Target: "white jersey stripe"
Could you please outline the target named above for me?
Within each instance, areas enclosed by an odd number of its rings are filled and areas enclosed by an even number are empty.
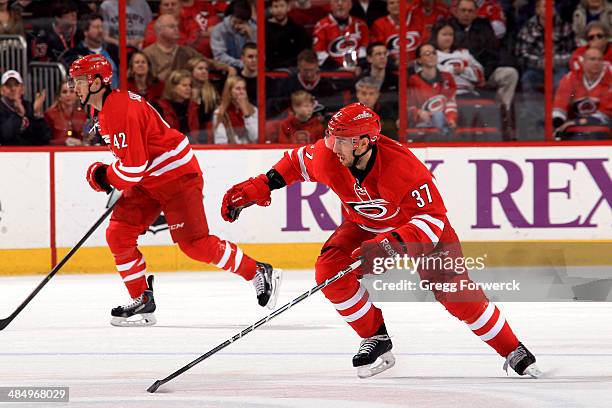
[[[125,181],[131,183],[138,183],[143,177],[144,176],[134,177],[130,177],[126,176],[120,171],[116,168],[118,161],[117,161],[112,164],[111,168],[114,173],[120,178]]]
[[[120,170],[126,173],[138,174],[144,172],[146,169],[148,164],[148,160],[141,166],[135,167],[131,167],[125,166],[121,163],[119,163],[118,168]]]
[[[422,219],[429,222],[437,227],[441,230],[444,230],[444,222],[431,216],[427,214],[419,214],[421,215],[416,215],[412,217]]]
[[[302,146],[298,151],[297,154],[299,161],[300,166],[302,175],[305,181],[309,182],[311,181],[308,174],[305,164],[303,154],[305,147],[306,146]]]
[[[189,162],[194,156],[193,150],[190,149],[189,153],[188,153],[182,158],[178,160],[171,162],[165,166],[151,173],[151,176],[159,176],[165,173],[175,169]]]
[[[176,148],[170,151],[164,153],[159,156],[152,161],[148,169],[151,169],[162,163],[164,161],[181,153],[185,148],[189,146],[189,142],[187,138],[184,138],[182,142],[178,144]]]
[[[433,232],[427,223],[418,219],[413,219],[409,222],[414,225],[426,234],[433,244],[435,245],[437,244],[439,239],[438,239],[437,235]]]

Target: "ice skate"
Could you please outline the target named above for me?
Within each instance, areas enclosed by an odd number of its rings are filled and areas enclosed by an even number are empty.
[[[386,331],[384,323],[374,336],[362,340],[359,350],[352,360],[353,366],[357,368],[357,374],[359,378],[368,378],[380,373],[394,366],[395,362],[395,358],[391,352],[392,347],[392,343]],[[380,363],[372,367],[379,357],[381,359]]]
[[[508,373],[508,365],[518,374],[522,376],[527,374],[533,378],[539,378],[542,374],[541,370],[535,365],[536,359],[534,355],[521,343],[519,343],[518,347],[508,355],[504,364],[503,369]]]
[[[128,304],[114,308],[111,312],[111,325],[122,327],[149,326],[156,324],[156,319],[153,313],[156,309],[153,293],[153,275],[148,275],[148,289],[141,295]]]
[[[275,269],[269,264],[257,262],[257,270],[252,282],[255,288],[259,305],[263,307],[267,307],[268,309],[273,310],[276,304],[282,279],[282,271],[279,269]]]

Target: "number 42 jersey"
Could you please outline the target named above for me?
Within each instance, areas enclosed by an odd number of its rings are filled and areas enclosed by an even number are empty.
[[[129,92],[114,90],[106,99],[98,116],[100,133],[117,160],[107,168],[107,177],[111,185],[121,190],[138,184],[150,190],[186,174],[194,173],[202,174],[187,137],[177,130],[170,127],[153,107],[139,95]]]
[[[424,165],[407,147],[381,135],[372,149],[372,155],[364,172],[352,171],[341,164],[336,154],[327,148],[323,139],[312,145],[304,146],[286,152],[284,156],[274,167],[283,177],[287,184],[300,181],[318,181],[330,187],[338,196],[342,202],[344,216],[348,220],[356,223],[363,229],[377,234],[396,230],[404,242],[428,244],[421,249],[428,252],[437,245],[448,222],[446,215],[446,209],[431,172]]]

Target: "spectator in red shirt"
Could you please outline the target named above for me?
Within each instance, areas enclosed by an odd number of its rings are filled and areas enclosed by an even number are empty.
[[[451,14],[448,6],[443,1],[435,0],[414,0],[412,4],[408,8],[408,13],[412,19],[418,20],[420,24],[424,27],[424,35],[423,42],[427,41],[432,28],[438,21],[450,18]]]
[[[437,67],[437,52],[432,44],[424,44],[417,49],[417,57],[422,70],[418,73],[410,76],[408,82],[408,99],[409,111],[411,118],[417,127],[427,127],[438,128],[444,136],[453,132],[457,125],[456,85],[451,74],[440,71]]]
[[[50,144],[58,146],[64,145],[71,146],[79,146],[84,144],[85,137],[84,128],[87,119],[87,115],[80,105],[75,91],[64,81],[59,87],[55,101],[44,114],[45,120],[52,132]]]
[[[291,111],[288,117],[281,122],[279,136],[279,143],[286,144],[311,144],[322,138],[324,130],[321,119],[321,114],[314,114],[315,102],[315,98],[310,94],[303,90],[299,90],[291,94]]]
[[[200,34],[200,28],[197,24],[194,19],[182,14],[182,6],[180,0],[161,0],[159,4],[159,15],[171,14],[179,21],[179,30],[180,36],[177,43],[181,45],[186,45],[193,46]],[[156,35],[155,27],[156,19],[148,23],[145,30],[142,48],[144,48],[156,42]]]
[[[370,37],[370,44],[374,42],[380,42],[385,44],[397,66],[399,62],[399,31],[400,27],[399,22],[399,0],[387,0],[387,5],[388,15],[380,18],[375,21],[371,28]],[[415,58],[415,51],[418,46],[425,42],[430,33],[425,28],[425,22],[417,14],[423,12],[411,7],[408,11],[406,17],[406,48],[408,59],[411,63]]]
[[[572,71],[561,80],[555,96],[553,108],[553,122],[556,136],[565,139],[610,139],[612,135],[612,72],[604,63],[602,52],[596,48],[589,48],[584,54],[583,69],[579,71]]]
[[[158,105],[161,111],[162,116],[171,127],[180,131],[189,137],[190,142],[196,144],[201,143],[200,138],[200,125],[198,115],[198,106],[192,99],[192,82],[191,73],[186,70],[176,70],[171,72],[166,81],[163,96]]]
[[[149,59],[147,55],[142,52],[138,51],[132,54],[128,67],[127,78],[127,87],[129,91],[136,93],[142,96],[148,101],[155,104],[163,94],[164,88],[164,83],[156,77]]]
[[[369,29],[364,21],[348,15],[352,5],[351,0],[330,0],[332,13],[317,22],[314,30],[313,47],[317,54],[319,65],[325,68],[335,69],[339,68],[354,72],[358,70],[358,59],[366,58],[366,48],[369,41]]]
[[[222,20],[219,17],[212,1],[206,0],[182,0],[182,18],[189,19],[195,21],[199,28],[199,37],[192,46],[206,57],[212,58],[212,51],[210,45],[210,36],[212,28]]]
[[[314,28],[317,22],[326,16],[331,11],[328,5],[323,6],[321,5],[313,5],[311,0],[294,0],[291,5],[288,17],[297,24],[305,28],[309,36],[312,36]]]

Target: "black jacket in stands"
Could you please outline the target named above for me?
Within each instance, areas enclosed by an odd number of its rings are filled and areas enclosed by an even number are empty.
[[[306,31],[304,27],[298,25],[290,19],[284,26],[270,21],[266,21],[266,66],[268,70],[274,70],[280,68],[289,68],[297,65],[297,56],[302,50],[311,48],[312,44],[312,40]]]
[[[43,118],[35,118],[33,114],[33,108],[31,103],[24,100],[23,104],[27,114],[23,117],[19,116],[12,107],[11,103],[3,96],[0,100],[0,146],[17,146],[40,145],[45,145],[49,144],[51,133],[50,129]]]
[[[381,17],[388,15],[386,1],[378,0],[369,0],[368,10],[365,13],[358,0],[353,0],[353,4],[350,11],[350,15],[361,19],[365,21],[368,27],[372,28],[371,27],[375,20]]]
[[[485,18],[476,18],[470,27],[463,27],[456,18],[451,18],[451,24],[454,29],[455,42],[454,45],[457,48],[466,48],[483,67],[485,72],[487,79],[495,69],[501,66],[514,66],[516,65],[512,58],[505,48],[500,46],[489,20]]]

